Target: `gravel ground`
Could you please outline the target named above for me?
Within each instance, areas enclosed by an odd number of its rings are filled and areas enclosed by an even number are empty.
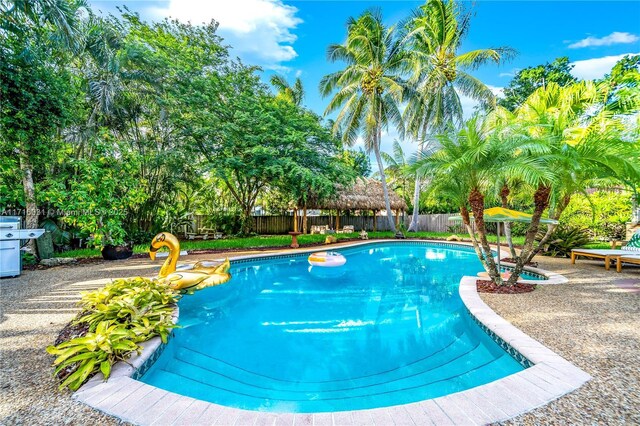
[[[640,268],[626,268],[622,274],[605,270],[599,262],[579,261],[575,267],[568,260],[541,258],[539,267],[564,274],[570,279],[570,284],[542,287],[531,293],[516,295],[482,295],[483,299],[502,316],[527,333],[594,376],[593,380],[579,390],[546,406],[512,420],[506,424],[640,424],[640,290]],[[100,287],[112,278],[154,274],[160,266],[145,259],[123,260],[24,272],[20,278],[0,279],[0,425],[25,424],[115,425],[121,422],[72,400],[70,391],[59,391],[51,375],[52,358],[43,349],[53,342],[58,332],[77,312],[76,304],[80,292]],[[189,261],[211,258],[211,254],[185,257]]]
[[[541,286],[532,293],[509,295],[481,294],[482,299],[500,315],[517,327],[587,372],[594,378],[576,391],[549,404],[505,423],[510,425],[565,424],[604,424],[609,425],[640,424],[640,268],[624,267],[622,273],[604,270],[601,261],[578,260],[575,266],[567,259],[538,257],[540,268],[562,274],[570,280],[566,285]]]

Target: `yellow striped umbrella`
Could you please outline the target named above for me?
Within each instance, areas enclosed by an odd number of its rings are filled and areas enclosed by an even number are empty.
[[[532,219],[532,215],[527,213],[517,211],[500,207],[495,207],[484,210],[483,216],[485,222],[524,222],[529,223]],[[500,228],[498,225],[497,230],[498,260],[498,270],[500,267]],[[540,223],[543,224],[558,224],[557,220],[546,218],[541,218]],[[462,215],[449,216],[449,220],[458,221],[462,221]],[[470,216],[473,217],[472,213]]]

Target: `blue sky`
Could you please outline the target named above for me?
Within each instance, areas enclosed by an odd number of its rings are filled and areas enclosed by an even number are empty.
[[[345,22],[349,16],[357,16],[369,7],[380,7],[387,23],[392,24],[409,15],[410,11],[423,3],[412,1],[339,1],[231,0],[212,0],[114,1],[92,0],[92,8],[107,12],[115,12],[116,6],[124,4],[147,20],[157,20],[169,16],[194,23],[215,19],[220,22],[219,32],[233,48],[232,54],[241,57],[245,63],[263,66],[265,82],[273,72],[281,73],[292,81],[297,76],[301,77],[306,89],[305,105],[319,114],[323,113],[328,100],[320,98],[317,88],[320,77],[340,68],[341,64],[329,64],[325,58],[326,47],[332,43],[341,43],[345,37]],[[581,78],[598,78],[603,76],[623,54],[640,54],[640,1],[566,1],[492,1],[479,0],[473,4],[474,18],[461,51],[498,46],[510,46],[518,51],[518,56],[502,67],[488,66],[472,73],[497,91],[506,86],[516,70],[551,61],[558,56],[568,56],[575,65],[574,74]],[[388,150],[395,135],[391,128],[383,141],[383,150]],[[474,104],[471,100],[463,99],[464,110],[470,114]],[[473,5],[469,2],[464,2],[466,8]]]

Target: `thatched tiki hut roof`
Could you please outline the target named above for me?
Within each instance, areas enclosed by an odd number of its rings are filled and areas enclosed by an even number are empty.
[[[336,194],[332,197],[323,201],[309,200],[306,208],[323,209],[350,210],[371,210],[380,211],[386,209],[382,184],[380,181],[374,179],[360,178],[350,187],[339,187]],[[390,204],[393,211],[404,211],[408,208],[405,201],[393,191],[389,189]]]

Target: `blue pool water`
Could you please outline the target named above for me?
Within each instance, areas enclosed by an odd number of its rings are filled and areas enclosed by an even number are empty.
[[[340,250],[347,258],[347,264],[338,268],[310,267],[305,256],[260,260],[231,265],[232,279],[228,284],[206,289],[184,297],[180,302],[180,325],[161,356],[141,378],[143,382],[184,395],[232,407],[275,412],[320,412],[371,408],[408,403],[452,393],[487,383],[522,370],[522,366],[492,340],[470,317],[458,295],[459,280],[464,275],[474,275],[482,269],[474,252],[466,247],[455,248],[428,244],[381,243]]]

